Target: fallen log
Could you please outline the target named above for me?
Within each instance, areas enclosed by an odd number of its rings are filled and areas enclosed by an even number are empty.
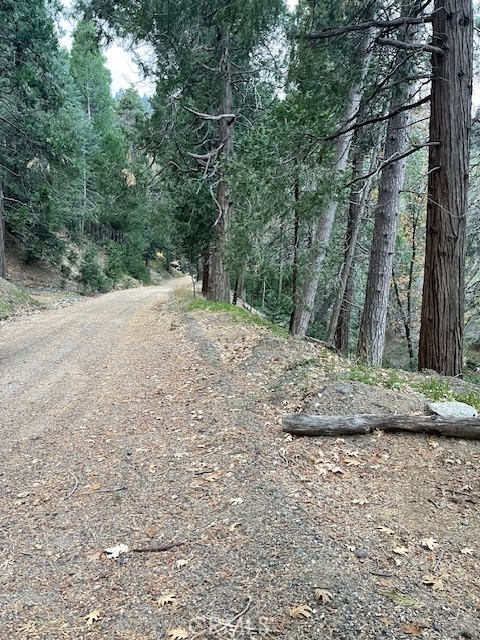
[[[375,430],[380,430],[393,432],[398,431],[433,434],[464,439],[480,439],[480,417],[447,419],[436,416],[410,415],[392,415],[360,414],[348,416],[335,416],[300,414],[287,414],[282,417],[283,432],[306,436],[338,436],[368,434]]]

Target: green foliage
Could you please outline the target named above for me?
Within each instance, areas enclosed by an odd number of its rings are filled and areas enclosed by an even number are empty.
[[[29,307],[39,306],[39,303],[31,296],[23,290],[9,282],[0,278],[0,320],[9,317],[19,310]]]
[[[126,271],[123,258],[123,254],[121,246],[111,241],[106,248],[107,255],[104,268],[105,274],[113,283],[117,283],[125,273]]]
[[[429,376],[421,377],[413,375],[394,369],[381,369],[364,365],[352,365],[347,372],[338,376],[351,380],[374,386],[381,386],[385,388],[400,391],[412,390],[425,395],[432,401],[449,401],[453,400],[471,405],[480,410],[480,391],[473,390],[463,391],[457,389],[450,384],[448,380],[437,376]]]
[[[89,245],[86,249],[80,268],[80,278],[86,292],[104,291],[108,291],[108,282],[99,264],[98,253],[96,249],[93,245]]]
[[[283,337],[287,337],[287,333],[280,327],[257,315],[251,313],[245,309],[228,303],[208,301],[201,297],[197,297],[188,301],[185,307],[186,311],[191,311],[200,310],[215,313],[227,313],[233,321],[267,328],[276,335]]]

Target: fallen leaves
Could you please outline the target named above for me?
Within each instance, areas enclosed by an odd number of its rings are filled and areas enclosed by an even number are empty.
[[[108,559],[115,559],[119,557],[121,555],[128,553],[129,549],[130,548],[126,545],[124,544],[120,544],[114,547],[108,548],[104,550],[107,555]]]
[[[421,540],[421,544],[424,548],[428,548],[429,550],[433,551],[438,547],[438,543],[437,540],[432,537]]]
[[[296,605],[291,608],[289,613],[291,617],[298,620],[311,618],[314,612],[312,608],[307,605]]]
[[[92,611],[85,616],[86,624],[88,625],[92,625],[97,621],[100,619],[101,613],[100,615],[100,610],[97,609]]]
[[[404,546],[398,546],[392,549],[393,553],[403,556],[408,556],[409,551],[407,550],[409,549]]]
[[[424,585],[431,586],[433,590],[439,591],[444,590],[443,580],[441,578],[431,575],[427,575],[422,578],[422,582]]]
[[[189,562],[185,559],[177,559],[175,563],[176,568],[181,569],[187,565],[188,563]]]
[[[412,623],[405,623],[401,625],[404,632],[407,634],[417,637],[421,637],[424,629],[427,627],[421,623],[416,622]]]
[[[177,600],[176,595],[173,593],[167,593],[161,595],[158,600],[158,604],[162,606],[166,606],[174,604]]]
[[[183,628],[177,627],[179,628],[174,628],[166,630],[166,637],[170,640],[183,640],[188,639],[189,635],[188,631]]]
[[[315,590],[315,598],[319,604],[326,604],[332,600],[333,596],[331,592],[325,589],[324,589],[319,588]]]

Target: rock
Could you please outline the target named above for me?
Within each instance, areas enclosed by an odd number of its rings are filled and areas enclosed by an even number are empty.
[[[355,552],[355,556],[356,554],[357,558],[362,559],[366,558],[368,555],[367,551],[364,549],[358,549]]]
[[[477,417],[478,413],[475,408],[465,403],[453,401],[449,402],[436,402],[428,403],[427,407],[430,413],[434,414],[446,419],[453,418],[460,418]]]
[[[338,387],[334,390],[338,393],[342,395],[347,395],[351,392],[351,388],[347,387]]]

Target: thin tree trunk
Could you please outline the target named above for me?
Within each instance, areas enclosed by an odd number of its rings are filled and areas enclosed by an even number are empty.
[[[408,318],[408,312],[406,312],[401,298],[397,280],[395,276],[395,272],[392,272],[392,280],[396,299],[399,310],[402,317],[402,322],[404,326],[406,340],[409,357],[409,367],[411,371],[412,369],[414,354],[412,337],[411,328],[411,324]]]
[[[334,339],[334,345],[337,351],[347,358],[349,354],[350,336],[350,329],[354,291],[354,268],[352,263],[349,269],[341,307],[337,323]]]
[[[403,186],[405,174],[406,158],[386,166],[382,172],[379,189],[378,202],[375,215],[375,221],[364,304],[357,347],[357,357],[362,361],[375,366],[381,364],[384,349],[389,292],[392,273],[396,238],[398,212],[400,201],[400,192]],[[407,131],[409,120],[408,112],[404,111],[389,120],[385,150],[385,157],[389,158],[394,154],[401,154],[406,150],[408,142]]]
[[[298,258],[300,235],[300,212],[299,208],[300,200],[300,184],[298,170],[295,177],[294,190],[294,199],[295,203],[294,208],[294,244],[292,272],[292,297],[295,302],[297,300],[298,292],[298,280],[299,262]],[[295,315],[295,307],[290,316],[289,331],[293,336],[293,323]]]
[[[336,335],[339,318],[343,307],[344,299],[348,280],[350,275],[360,226],[363,213],[361,210],[361,202],[363,193],[358,190],[358,186],[354,185],[351,189],[345,240],[344,260],[340,272],[338,289],[331,315],[330,320],[325,339],[328,344],[332,344]],[[353,162],[353,166],[352,179],[359,178],[363,171],[364,160],[365,156],[364,152],[357,148]]]
[[[370,194],[374,177],[372,174],[364,183],[360,193],[356,185],[352,185],[345,243],[345,256],[339,279],[339,287],[332,313],[325,341],[329,344],[334,344],[344,356],[348,351],[348,341],[349,327],[339,328],[339,321],[345,306],[349,306],[350,310],[343,314],[343,322],[349,320],[351,308],[351,297],[353,290],[353,275],[352,270],[359,233]],[[368,174],[372,173],[376,165],[382,137],[383,128],[380,127],[373,144]],[[362,175],[364,162],[364,152],[357,150],[353,163],[353,179],[357,178]],[[356,145],[359,149],[362,143],[361,135]],[[339,332],[344,335],[339,337],[340,347],[336,337]],[[350,290],[347,296],[347,286]]]
[[[445,375],[455,376],[461,373],[463,364],[465,261],[465,245],[469,160],[469,140],[471,117],[473,50],[473,12],[471,0],[435,0],[435,10],[433,14],[433,44],[443,49],[444,54],[432,53],[433,74],[431,97],[430,142],[439,142],[439,146],[430,146],[429,164],[425,262],[419,349],[419,369],[432,369]]]
[[[414,356],[414,352],[412,332],[413,314],[413,291],[414,273],[417,250],[417,235],[419,220],[419,212],[415,211],[412,217],[412,250],[409,263],[408,278],[406,294],[406,309],[402,300],[399,287],[394,272],[392,274],[393,285],[398,307],[402,317],[409,356],[409,368],[413,371]]]
[[[205,254],[203,262],[202,281],[202,294],[206,297],[208,292],[209,286],[210,261],[210,249]]]
[[[304,337],[311,319],[318,287],[322,267],[331,235],[334,221],[339,202],[339,197],[336,193],[327,205],[326,209],[316,226],[308,269],[305,275],[304,284],[295,301],[295,307],[290,327],[291,333],[296,336]],[[371,59],[371,47],[373,43],[375,31],[371,28],[363,36],[359,49],[360,69],[359,78],[350,91],[346,110],[343,118],[345,125],[348,130],[337,138],[334,161],[330,172],[337,177],[345,171],[354,133],[351,128],[357,119],[364,88],[364,83]]]
[[[0,185],[0,277],[4,279],[6,274],[5,253],[5,215],[4,202],[3,189]]]
[[[357,348],[357,358],[370,365],[377,366],[381,364],[384,352],[388,305],[393,266],[401,192],[404,183],[406,167],[406,157],[386,166],[381,173],[377,206],[367,280],[364,306],[360,324]],[[386,159],[404,154],[408,147],[408,129],[410,118],[410,110],[398,111],[399,107],[406,105],[415,89],[415,81],[405,79],[404,83],[393,89],[390,110],[397,113],[388,120],[384,154]],[[410,75],[410,65],[402,63],[409,54],[400,49],[396,57],[396,67],[402,66],[397,79]],[[405,38],[412,39],[418,31],[418,26],[405,27]]]
[[[217,190],[218,217],[216,223],[214,241],[212,248],[209,278],[208,298],[213,301],[230,302],[231,298],[230,289],[230,277],[226,263],[226,254],[230,230],[231,219],[233,215],[233,205],[231,201],[226,167],[233,154],[234,147],[233,126],[233,119],[227,118],[220,118],[218,122],[219,132],[219,139],[223,145],[221,155],[223,159],[222,164],[219,170],[221,174]],[[223,83],[223,94],[220,109],[220,114],[233,114],[233,86],[232,82],[228,33],[220,37],[222,79]]]

